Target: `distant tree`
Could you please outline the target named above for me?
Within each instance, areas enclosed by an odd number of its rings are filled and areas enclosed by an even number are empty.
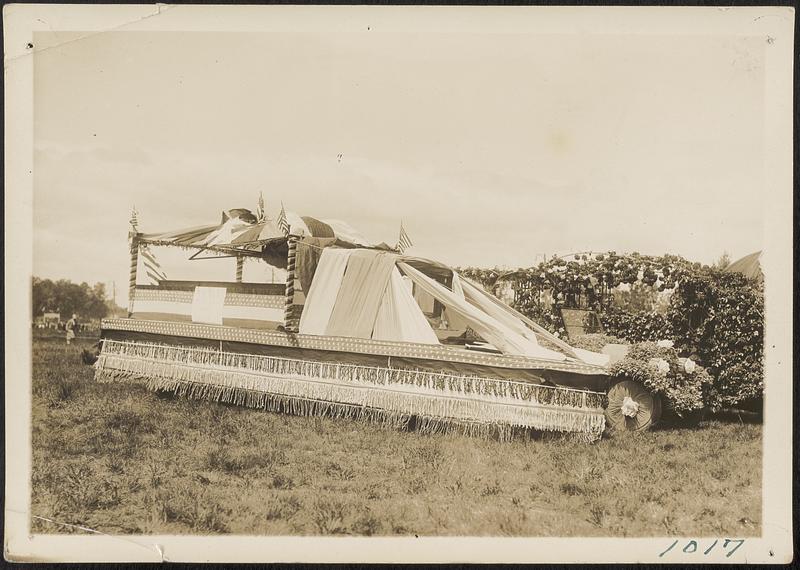
[[[32,281],[32,312],[34,317],[41,316],[44,312],[59,311],[64,319],[73,314],[78,314],[81,318],[92,319],[103,318],[108,312],[104,283],[98,283],[91,287],[86,283],[76,284],[66,280],[55,281],[34,277]]]
[[[721,255],[713,265],[716,269],[723,270],[729,266],[731,262],[729,254],[728,255],[727,251]]]

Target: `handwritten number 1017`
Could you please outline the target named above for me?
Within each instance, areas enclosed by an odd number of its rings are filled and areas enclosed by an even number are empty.
[[[721,548],[726,550],[726,558],[731,557],[742,545],[746,541],[743,539],[729,539],[725,538],[721,547]],[[686,554],[692,554],[698,552],[700,549],[698,542],[694,540],[688,540],[682,549],[682,552]],[[702,551],[703,555],[708,555],[713,551],[719,542],[719,540],[715,540],[706,549]],[[659,554],[659,557],[662,557],[675,548],[678,544],[680,540],[675,540],[666,550]]]

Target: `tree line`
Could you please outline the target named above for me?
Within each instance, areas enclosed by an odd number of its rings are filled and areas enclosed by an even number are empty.
[[[113,300],[108,298],[105,283],[96,283],[92,286],[85,282],[77,284],[65,279],[54,280],[32,277],[32,313],[34,318],[39,317],[48,312],[55,312],[60,313],[62,319],[67,320],[72,314],[76,314],[83,319],[101,319],[114,312],[121,309],[115,305]]]

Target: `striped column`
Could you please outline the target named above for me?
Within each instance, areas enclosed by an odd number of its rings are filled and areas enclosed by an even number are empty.
[[[244,257],[239,255],[236,259],[236,283],[242,283],[243,279],[243,271]]]
[[[132,315],[134,307],[134,300],[137,274],[139,247],[139,242],[136,234],[132,234],[130,244],[130,262],[129,285],[128,317],[130,318]]]
[[[294,235],[289,235],[287,241],[288,248],[287,261],[287,270],[285,292],[285,305],[284,326],[287,332],[297,332],[294,314],[294,286],[296,270],[296,250],[298,237]]]

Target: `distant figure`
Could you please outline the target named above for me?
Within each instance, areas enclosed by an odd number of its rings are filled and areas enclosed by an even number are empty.
[[[71,319],[67,322],[65,326],[66,332],[66,344],[69,345],[71,344],[71,340],[75,338],[76,334],[75,333],[78,328],[77,314],[73,314]]]

